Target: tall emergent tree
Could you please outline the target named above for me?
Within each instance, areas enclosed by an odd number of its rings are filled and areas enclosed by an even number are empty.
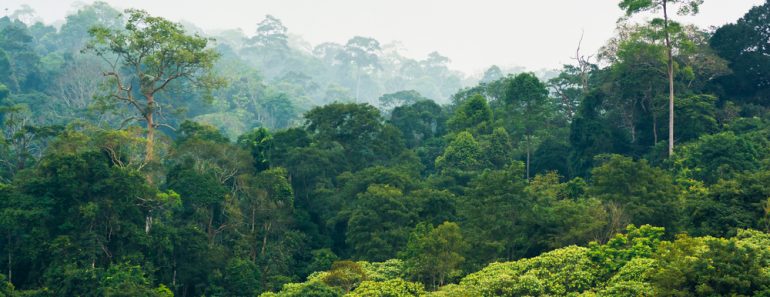
[[[663,15],[663,19],[654,19],[652,23],[662,23],[664,28],[665,38],[665,44],[667,51],[668,63],[669,97],[669,133],[668,150],[669,156],[673,154],[674,142],[674,100],[675,96],[674,81],[673,48],[670,33],[671,22],[669,18],[669,9],[675,5],[679,5],[678,15],[693,15],[699,13],[699,7],[705,0],[621,0],[619,7],[625,11],[627,16],[631,16],[637,13],[648,11],[655,13],[662,11]]]
[[[345,46],[343,51],[339,53],[336,59],[343,64],[355,67],[356,71],[355,99],[358,104],[360,98],[360,92],[361,74],[371,73],[383,69],[379,61],[379,55],[382,49],[379,42],[375,39],[367,37],[356,36],[350,39]]]
[[[159,17],[154,17],[142,10],[126,9],[127,21],[124,30],[114,30],[104,27],[95,27],[88,30],[92,38],[86,49],[103,58],[111,68],[103,73],[115,86],[114,92],[110,93],[110,98],[126,103],[139,114],[139,117],[132,117],[128,120],[145,121],[147,126],[145,162],[152,161],[154,152],[154,131],[161,123],[154,117],[162,109],[157,97],[173,83],[187,80],[192,86],[199,87],[206,93],[219,84],[219,80],[215,78],[211,71],[218,54],[212,49],[207,47],[209,39],[194,35],[187,35],[181,25]]]
[[[525,142],[526,150],[526,176],[529,181],[533,140],[538,128],[543,128],[545,120],[553,108],[549,105],[548,90],[546,85],[542,82],[532,73],[521,73],[510,80],[507,85],[505,101],[513,118],[517,119],[514,124],[516,126],[513,130],[518,130],[522,131]]]

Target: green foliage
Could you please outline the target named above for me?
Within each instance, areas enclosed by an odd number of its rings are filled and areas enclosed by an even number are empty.
[[[327,274],[323,276],[322,281],[326,284],[333,287],[337,287],[341,289],[346,293],[348,293],[352,290],[360,285],[364,281],[367,279],[366,273],[360,265],[352,261],[339,261],[334,263],[333,263],[331,268]]]
[[[678,218],[678,188],[673,182],[673,177],[663,170],[649,165],[645,160],[635,161],[630,158],[617,155],[605,155],[603,163],[592,170],[592,182],[588,192],[604,202],[616,204],[627,218],[628,223],[641,224],[653,224],[661,226],[671,227]]]
[[[240,259],[236,258],[230,260],[224,270],[223,283],[223,287],[229,296],[254,296],[261,291],[259,281],[260,277],[258,268],[255,263],[246,259]]]
[[[313,257],[312,261],[308,264],[307,271],[311,273],[314,272],[329,270],[332,266],[334,262],[338,261],[338,257],[328,248],[324,248],[322,249],[315,250],[311,252]]]
[[[317,107],[305,114],[307,130],[312,133],[315,139],[322,143],[336,142],[343,147],[350,167],[358,169],[362,168],[361,164],[375,164],[379,161],[385,161],[398,155],[403,149],[403,143],[400,135],[393,135],[399,131],[384,124],[381,116],[378,110],[370,105],[362,104],[350,104],[335,103],[322,107]]]
[[[125,296],[168,297],[173,297],[174,295],[168,288],[162,285],[157,288],[151,288],[149,280],[145,277],[141,267],[128,264],[119,264],[110,266],[100,281],[101,295],[114,297]]]
[[[250,151],[253,159],[254,159],[254,166],[256,171],[264,171],[270,167],[271,159],[271,151],[273,148],[273,137],[267,129],[263,128],[257,128],[246,134],[239,136],[237,142],[242,147]]]
[[[509,165],[514,159],[514,153],[513,142],[507,131],[504,128],[500,127],[493,130],[492,134],[489,136],[487,141],[483,143],[483,153],[488,164],[495,169],[501,169]]]
[[[682,162],[689,170],[694,178],[710,183],[714,183],[721,179],[729,179],[738,173],[757,169],[758,159],[763,155],[756,149],[759,145],[750,138],[744,135],[736,135],[731,132],[725,132],[713,135],[707,135],[702,137],[690,147],[683,149]]]
[[[536,108],[542,108],[537,104],[543,102],[547,99],[548,93],[546,85],[539,80],[533,73],[525,73],[514,76],[507,86],[505,101],[507,104],[514,105],[518,105],[517,108],[522,108],[526,110],[533,110]],[[538,115],[530,115],[534,117]]]
[[[768,282],[767,268],[768,252],[766,247],[743,242],[737,239],[697,238],[690,238],[682,236],[675,241],[662,244],[658,258],[660,269],[656,271],[652,281],[656,288],[657,294],[661,296],[761,296],[770,293],[770,282]]]
[[[519,162],[515,162],[504,170],[494,171],[485,171],[470,183],[467,197],[461,201],[460,215],[465,222],[463,230],[467,235],[467,239],[471,244],[470,258],[475,263],[487,263],[502,260],[510,260],[527,253],[527,249],[522,249],[527,243],[526,223],[530,216],[531,202],[524,193],[526,182],[524,175],[524,166]]]
[[[599,278],[592,266],[588,249],[572,246],[543,254],[535,258],[503,263],[493,263],[480,271],[467,276],[459,283],[475,296],[551,296],[555,295],[564,296],[584,291],[590,289]]]
[[[322,283],[317,281],[313,281],[299,284],[293,283],[284,285],[281,291],[277,293],[268,292],[260,295],[262,297],[338,297],[342,296],[341,292]]]
[[[525,296],[769,296],[770,194],[770,111],[767,107],[767,4],[756,7],[734,24],[725,25],[712,34],[690,25],[655,18],[641,26],[622,21],[595,63],[580,51],[576,63],[554,72],[520,73],[520,69],[489,68],[479,84],[448,68],[449,59],[435,52],[420,60],[403,57],[391,46],[360,35],[343,44],[325,43],[310,49],[277,18],[267,15],[250,35],[233,29],[206,36],[192,24],[177,24],[136,9],[121,15],[103,1],[79,7],[59,26],[28,22],[31,10],[26,8],[0,19],[0,249],[0,296]],[[622,0],[620,6],[629,16],[644,12],[696,13],[702,0]],[[669,62],[676,94],[676,141],[679,146],[672,157],[665,153],[666,84]]]
[[[127,121],[142,121],[146,123],[147,133],[145,160],[149,162],[154,159],[154,130],[159,126],[158,119],[154,115],[167,103],[162,96],[175,84],[185,80],[189,82],[185,87],[197,87],[204,92],[204,97],[209,97],[211,90],[222,85],[223,81],[213,75],[212,69],[220,54],[207,47],[210,40],[197,35],[189,36],[180,25],[159,17],[153,17],[143,10],[126,9],[127,20],[124,30],[115,30],[110,28],[97,26],[88,30],[92,38],[85,49],[108,61],[113,61],[108,63],[111,70],[104,72],[114,90],[107,98],[128,106],[136,116],[127,116]],[[134,83],[138,85],[134,91]]]
[[[372,262],[362,261],[356,262],[365,270],[368,280],[379,282],[402,278],[405,276],[404,261],[397,259],[390,259],[383,262]]]
[[[346,235],[347,242],[351,247],[355,256],[360,259],[368,259],[376,261],[383,261],[394,257],[396,252],[406,245],[410,229],[412,228],[415,217],[413,210],[409,209],[402,192],[398,189],[388,185],[375,185],[369,187],[365,192],[358,195],[354,208],[351,212]]]
[[[625,267],[628,262],[635,258],[651,258],[656,252],[664,234],[664,229],[659,227],[653,227],[649,225],[644,225],[638,228],[633,225],[629,225],[626,229],[626,234],[617,234],[606,243],[602,245],[596,242],[592,242],[589,246],[588,254],[591,259],[599,268],[597,272],[601,276],[606,277],[614,274]]]
[[[533,250],[540,249],[546,250],[558,248],[573,244],[585,244],[601,236],[607,224],[608,212],[602,207],[602,203],[599,199],[582,197],[586,186],[584,181],[578,179],[565,183],[560,183],[560,177],[552,172],[547,174],[535,176],[525,190],[533,204],[531,230],[529,235]]]
[[[411,105],[421,101],[429,100],[421,95],[420,93],[414,90],[406,90],[388,94],[382,95],[379,99],[380,104],[385,107],[396,107],[406,105]]]
[[[770,10],[770,4],[764,3],[753,8],[735,23],[728,24],[717,29],[709,41],[710,45],[719,56],[726,60],[733,72],[717,78],[717,84],[724,89],[724,95],[743,101],[767,106],[767,102],[761,98],[766,98],[769,90],[767,82],[770,77],[770,58],[767,57],[770,50],[766,45],[770,37],[768,33],[768,10]]]
[[[447,125],[450,130],[456,132],[468,131],[474,133],[486,133],[490,130],[489,126],[492,120],[492,112],[485,98],[481,95],[477,94],[462,102],[457,108],[452,116],[447,120]]]
[[[150,16],[146,11],[130,9],[126,10],[127,20],[124,30],[115,30],[105,27],[93,27],[88,32],[93,36],[93,40],[88,44],[88,49],[93,51],[98,55],[117,55],[125,67],[133,67],[140,66],[143,70],[133,74],[138,76],[140,81],[140,92],[144,94],[151,94],[166,87],[168,83],[178,78],[196,79],[201,78],[208,78],[205,72],[211,69],[218,55],[211,49],[207,49],[208,39],[197,36],[187,35],[180,24],[173,23],[162,18]],[[203,79],[198,82],[205,84],[213,83],[216,81]]]
[[[680,15],[693,14],[697,14],[699,11],[699,7],[705,0],[661,0],[663,1],[655,0],[622,0],[619,5],[629,16],[644,11],[657,11],[663,8],[664,5],[668,5],[672,6],[676,4],[680,4],[682,5],[678,11]]]
[[[399,279],[390,280],[381,282],[367,281],[363,282],[359,287],[345,296],[358,297],[413,297],[422,296],[424,293],[424,289],[421,284],[409,282]]]
[[[212,126],[189,121],[185,121],[180,125],[176,142],[183,143],[189,140],[193,139],[218,143],[229,143],[229,139],[225,136],[216,128]]]
[[[407,147],[411,148],[420,145],[429,140],[442,135],[446,132],[446,117],[445,112],[439,105],[432,101],[425,100],[416,102],[410,105],[404,105],[394,108],[391,113],[390,123],[400,130],[405,140]]]
[[[14,296],[14,285],[7,281],[7,280],[6,276],[2,274],[0,274],[0,297],[10,297]]]
[[[627,262],[619,269],[615,275],[611,277],[607,283],[606,287],[599,291],[598,296],[654,296],[655,288],[649,281],[652,273],[659,268],[658,261],[650,258],[636,257]]]
[[[448,221],[456,221],[458,204],[457,197],[450,192],[446,190],[441,191],[429,189],[423,189],[410,192],[410,195],[414,200],[417,213],[421,221],[429,223],[433,225],[438,225]]]
[[[733,235],[736,228],[753,228],[768,231],[768,218],[766,210],[767,197],[770,197],[770,188],[766,187],[770,176],[766,171],[738,175],[735,179],[723,180],[712,186],[708,192],[696,197],[690,201],[690,209],[693,213],[691,220],[694,234],[712,234],[720,236],[726,236]]]
[[[472,171],[480,169],[482,165],[481,161],[482,153],[480,146],[469,132],[462,132],[457,134],[444,151],[444,153],[435,160],[436,168],[444,172],[455,171]]]
[[[696,139],[702,135],[711,134],[718,131],[718,125],[715,105],[717,98],[713,96],[705,95],[697,95],[678,99],[677,114],[679,124],[676,127],[678,136],[684,141]]]
[[[464,260],[463,255],[467,247],[459,226],[455,223],[445,222],[435,228],[429,224],[419,224],[412,233],[408,243],[403,252],[398,256],[405,259],[406,270],[410,274],[412,279],[416,279],[432,288],[443,286],[446,282],[461,273],[459,268]]]

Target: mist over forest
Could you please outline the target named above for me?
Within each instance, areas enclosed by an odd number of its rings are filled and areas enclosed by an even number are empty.
[[[189,22],[175,22],[140,8],[118,9],[102,1],[79,5],[62,21],[47,24],[26,4],[0,18],[0,297],[90,296],[435,297],[494,296],[770,296],[770,0],[751,8],[739,19],[718,27],[702,28],[678,20],[701,13],[705,0],[616,0],[624,14],[615,25],[614,34],[597,52],[588,52],[577,37],[569,63],[558,69],[529,70],[521,67],[485,65],[482,73],[466,73],[450,68],[450,58],[435,51],[419,59],[408,58],[401,43],[353,35],[345,42],[311,45],[274,15],[260,16],[251,30],[204,30]]]

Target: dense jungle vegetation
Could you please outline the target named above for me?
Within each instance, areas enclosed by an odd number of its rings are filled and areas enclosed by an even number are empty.
[[[702,0],[623,0],[618,2],[629,18],[619,21],[615,36],[595,55],[577,52],[573,63],[550,75],[522,72],[508,73],[493,65],[479,81],[447,68],[448,58],[434,52],[421,61],[400,56],[397,45],[358,36],[343,44],[327,43],[312,47],[268,14],[251,35],[237,30],[206,33],[191,24],[175,23],[140,10],[119,11],[102,2],[82,6],[58,26],[29,22],[31,12],[24,8],[0,20],[0,296],[266,296],[770,296],[770,1],[747,12],[741,19],[718,28],[705,29],[675,22],[683,15],[697,13]],[[650,16],[651,21],[634,21],[638,15]]]

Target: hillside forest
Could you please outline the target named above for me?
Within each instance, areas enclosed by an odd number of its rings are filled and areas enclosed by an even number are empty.
[[[698,13],[703,0],[615,0],[626,15],[618,21],[614,36],[595,54],[577,50],[571,63],[558,70],[531,72],[494,66],[478,77],[449,69],[449,59],[436,51],[419,60],[404,56],[398,43],[383,44],[372,38],[356,35],[343,44],[325,43],[312,47],[274,16],[266,15],[250,32],[227,30],[207,32],[188,22],[177,23],[139,9],[119,10],[103,2],[80,5],[58,25],[36,21],[34,11],[26,5],[0,20],[0,297],[89,296],[436,297],[503,296],[770,296],[770,0],[749,10],[739,19],[720,27],[701,28],[676,21]]]

